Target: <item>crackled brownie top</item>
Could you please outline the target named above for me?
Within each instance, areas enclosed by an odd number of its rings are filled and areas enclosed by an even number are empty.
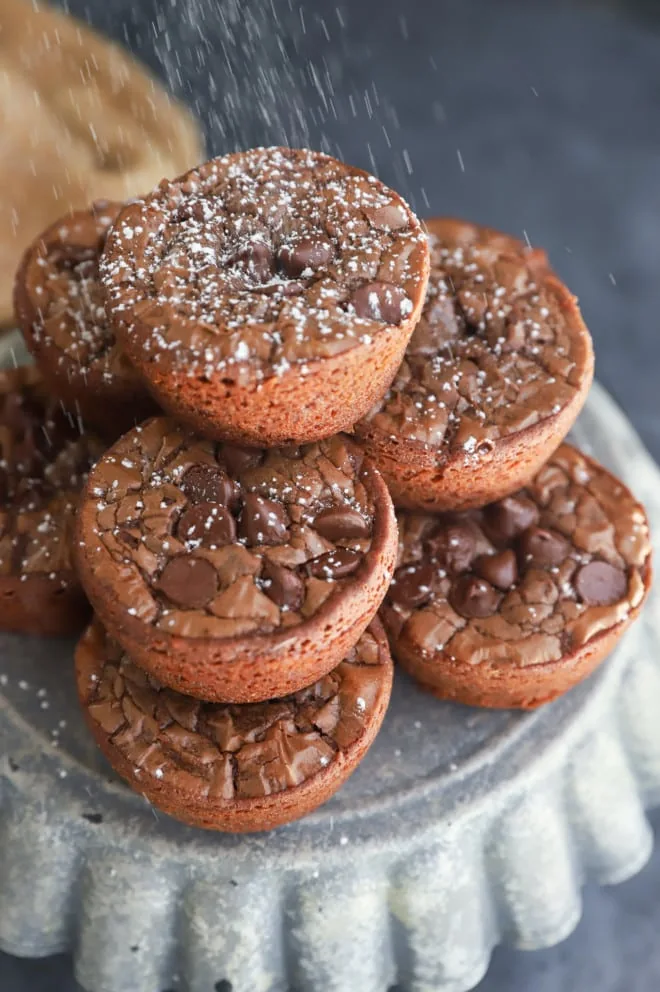
[[[98,269],[99,258],[109,230],[121,208],[121,204],[100,202],[89,209],[71,214],[52,226],[34,242],[19,273],[17,287],[17,305],[20,317],[29,323],[26,331],[37,347],[41,345],[53,348],[60,354],[54,359],[60,371],[70,377],[87,377],[91,371],[101,376],[104,382],[111,382],[114,376],[130,377],[134,375],[116,347],[114,333],[106,317]]]
[[[157,418],[125,435],[100,461],[90,479],[86,502],[94,508],[92,532],[84,534],[85,552],[93,566],[95,580],[110,588],[131,615],[168,632],[191,637],[219,637],[270,632],[308,620],[326,600],[357,579],[373,538],[375,509],[358,450],[340,436],[306,446],[261,451],[202,441],[167,418]]]
[[[166,688],[133,664],[97,623],[89,630],[77,652],[79,683],[90,716],[139,775],[155,777],[173,789],[211,800],[254,799],[297,787],[327,767],[361,737],[375,712],[391,662],[383,630],[377,623],[364,633],[348,657],[327,675],[309,687],[284,698],[256,704],[231,705],[201,702]]]
[[[425,288],[428,246],[419,223],[403,200],[374,177],[317,152],[268,147],[215,159],[172,182],[165,182],[145,200],[125,207],[109,239],[100,267],[110,308],[138,340],[143,355],[178,365],[200,375],[226,370],[233,377],[259,378],[284,373],[290,365],[337,354],[369,340],[389,326],[402,324],[418,304]]]
[[[25,579],[34,574],[46,574],[57,580],[72,570],[71,549],[73,518],[79,491],[87,477],[90,466],[103,449],[91,435],[80,435],[77,423],[57,402],[46,397],[35,369],[26,367],[0,374],[0,576]]]
[[[527,488],[484,509],[455,514],[400,513],[400,560],[382,613],[391,634],[430,658],[438,651],[459,662],[494,665],[529,665],[556,661],[578,649],[590,639],[625,619],[643,600],[650,575],[650,537],[644,510],[619,481],[573,448],[563,444]]]
[[[436,450],[445,459],[458,455],[471,456],[490,450],[496,441],[559,413],[576,396],[591,362],[588,332],[567,313],[567,298],[558,293],[559,284],[550,271],[544,254],[498,232],[457,221],[428,220],[431,272],[424,308],[392,388],[358,429],[405,437]]]

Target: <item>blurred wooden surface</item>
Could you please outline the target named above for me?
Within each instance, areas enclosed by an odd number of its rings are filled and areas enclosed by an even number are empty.
[[[4,190],[0,202],[0,325],[12,320],[13,275],[25,245],[50,223],[72,208],[80,208],[97,198],[120,199],[149,190],[164,174],[180,171],[196,162],[202,153],[199,131],[189,114],[170,100],[161,86],[126,53],[71,18],[48,8],[37,9],[29,0],[0,0],[0,182]]]

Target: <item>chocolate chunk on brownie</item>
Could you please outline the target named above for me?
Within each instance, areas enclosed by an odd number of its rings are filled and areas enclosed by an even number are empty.
[[[65,412],[58,402],[47,398],[37,369],[27,367],[0,373],[0,630],[50,635],[65,635],[78,631],[88,616],[88,604],[73,569],[72,554],[74,515],[79,493],[92,463],[102,452],[101,444],[90,435],[81,435],[75,418]]]
[[[385,475],[396,503],[409,508],[449,510],[483,505],[523,486],[568,433],[585,399],[594,372],[591,340],[572,296],[550,270],[545,254],[503,234],[465,222],[437,219],[427,222],[431,255],[431,272],[424,309],[410,341],[403,362],[387,394],[356,427],[356,433]]]
[[[301,688],[333,667],[353,645],[379,607],[393,573],[397,527],[385,483],[352,442],[340,435],[315,444],[268,450],[244,449],[199,438],[169,419],[159,418],[131,431],[103,456],[90,477],[80,515],[78,558],[85,588],[106,627],[136,661],[168,685],[203,699],[243,702],[264,699]]]
[[[619,480],[570,445],[562,445],[524,490],[480,509],[450,514],[399,512],[400,560],[382,612],[396,659],[430,690],[443,697],[484,706],[534,706],[561,693],[589,674],[613,647],[628,624],[637,616],[649,588],[651,573],[651,549],[648,525],[643,509]]]
[[[351,426],[383,395],[395,372],[421,310],[428,276],[428,244],[419,222],[401,198],[370,175],[317,152],[268,147],[214,159],[123,209],[110,235],[100,264],[108,306],[130,358],[146,377],[166,408],[210,436],[261,446],[315,440]]]
[[[52,225],[27,248],[15,282],[15,309],[23,334],[45,380],[57,395],[107,436],[115,437],[155,412],[157,407],[117,345],[114,332],[106,315],[98,269],[99,258],[111,226],[122,204],[99,202],[88,210],[71,213]]]
[[[336,667],[312,685],[279,699],[240,705],[202,702],[173,691],[135,665],[95,620],[81,640],[76,653],[78,690],[85,717],[102,751],[119,774],[136,790],[165,812],[189,824],[222,831],[250,831],[270,829],[305,815],[331,796],[356,767],[373,740],[383,720],[391,691],[392,665],[383,628],[377,619]]]

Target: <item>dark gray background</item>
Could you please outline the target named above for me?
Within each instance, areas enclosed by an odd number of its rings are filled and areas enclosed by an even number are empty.
[[[133,0],[71,0],[69,8],[137,51],[197,111],[206,124],[210,152],[287,140],[323,148],[372,170],[407,196],[421,214],[450,213],[498,226],[547,248],[556,267],[579,297],[595,341],[598,377],[622,404],[653,453],[660,456],[660,3],[542,0],[350,0],[338,9],[327,0],[224,0],[144,0],[133,10]],[[640,877],[611,890],[586,889],[584,918],[573,937],[553,950],[523,954],[500,948],[479,992],[656,992],[660,987],[660,853]],[[69,992],[74,988],[67,959],[24,963],[0,954],[1,992]],[[660,831],[660,813],[652,818],[657,835]]]

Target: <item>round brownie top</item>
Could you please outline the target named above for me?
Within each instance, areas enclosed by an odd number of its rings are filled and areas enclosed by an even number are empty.
[[[370,468],[363,466],[360,452],[340,435],[316,444],[265,451],[203,441],[168,418],[155,418],[124,436],[102,458],[91,475],[85,501],[91,512],[82,532],[83,552],[93,567],[94,581],[109,589],[128,614],[169,633],[191,637],[225,637],[272,632],[311,618],[327,599],[354,583],[360,584],[375,530],[377,509],[369,487]]]
[[[568,311],[571,298],[550,271],[544,252],[526,248],[519,240],[461,221],[439,219],[428,221],[431,271],[424,307],[395,380],[382,401],[357,428],[360,433],[372,431],[404,438],[438,451],[441,459],[487,453],[497,441],[560,413],[578,393],[591,369],[590,336],[574,311]]]
[[[35,240],[27,251],[17,277],[16,298],[18,315],[28,336],[35,344],[35,349],[48,348],[59,371],[71,378],[87,378],[92,372],[104,383],[110,383],[115,376],[134,377],[132,370],[117,348],[114,333],[106,316],[98,269],[99,259],[110,228],[121,208],[121,204],[100,201],[87,210],[73,213],[54,224]]]
[[[214,159],[173,182],[164,181],[154,193],[124,208],[108,240],[100,267],[110,309],[125,326],[136,348],[147,358],[205,376],[225,370],[236,382],[283,374],[291,365],[328,357],[371,341],[372,337],[407,320],[421,301],[427,280],[428,246],[421,225],[401,198],[372,176],[315,151],[262,148]]]
[[[72,571],[71,553],[74,516],[78,495],[92,463],[101,453],[101,446],[91,435],[80,435],[77,422],[54,400],[48,399],[43,391],[38,373],[31,366],[0,373],[0,576],[26,578],[35,574],[46,574],[58,580]]]
[[[650,537],[644,510],[618,480],[571,446],[563,444],[526,488],[486,508],[453,514],[399,513],[400,559],[382,614],[391,636],[428,657],[440,652],[454,661],[477,665],[532,665],[561,660],[600,633],[625,620],[643,601],[650,576]]]
[[[382,628],[377,621],[363,635],[345,660],[312,686],[286,697],[261,703],[234,705],[201,702],[169,689],[134,665],[95,622],[81,641],[77,654],[79,690],[91,719],[132,766],[134,777],[147,776],[162,780],[164,787],[211,801],[250,800],[294,789],[326,769],[363,736],[389,684],[391,660]]]

